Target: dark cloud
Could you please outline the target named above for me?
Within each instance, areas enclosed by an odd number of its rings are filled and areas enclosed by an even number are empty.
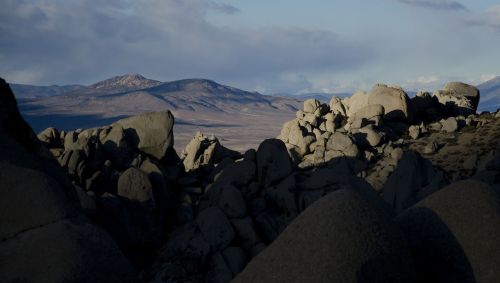
[[[397,1],[406,4],[427,8],[440,10],[459,11],[468,11],[468,10],[465,6],[460,3],[456,1],[440,0],[395,0]]]
[[[309,70],[346,70],[358,67],[367,62],[373,55],[366,44],[348,41],[329,31],[294,28],[275,28],[249,29],[215,26],[206,19],[209,12],[237,13],[237,8],[219,2],[198,0],[144,0],[82,1],[70,0],[57,2],[45,0],[20,1],[6,0],[0,12],[0,32],[2,36],[0,43],[0,76],[5,76],[8,80],[29,83],[88,83],[114,75],[130,72],[137,72],[157,79],[166,80],[190,77],[204,77],[251,88],[258,85],[271,92],[280,87],[280,80],[266,86],[266,82],[272,78],[280,79],[287,74],[305,72]],[[282,87],[287,84],[287,80],[281,80]]]

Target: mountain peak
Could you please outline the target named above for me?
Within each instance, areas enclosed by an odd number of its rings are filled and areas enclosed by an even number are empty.
[[[121,89],[126,90],[147,88],[155,86],[162,83],[159,81],[149,79],[139,74],[124,74],[126,75],[117,76],[98,82],[89,86],[92,88],[99,89]]]

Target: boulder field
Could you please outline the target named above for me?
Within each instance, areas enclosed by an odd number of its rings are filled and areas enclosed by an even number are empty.
[[[476,88],[462,83],[450,83],[432,94],[421,92],[411,99],[401,87],[376,84],[370,92],[359,92],[348,98],[333,97],[327,105],[313,99],[306,100],[294,119],[286,123],[278,137],[265,140],[256,148],[240,153],[224,147],[216,137],[197,133],[180,155],[175,152],[173,130],[175,119],[170,111],[148,113],[120,120],[108,126],[64,132],[51,127],[36,135],[21,117],[9,86],[2,80],[0,86],[0,273],[3,282],[430,282],[494,282],[499,278],[500,254],[500,113],[476,113],[480,95]]]

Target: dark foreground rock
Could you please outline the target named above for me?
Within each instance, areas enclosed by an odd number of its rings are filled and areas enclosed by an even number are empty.
[[[85,217],[80,206],[76,193],[62,171],[28,126],[19,115],[14,97],[5,81],[0,80],[0,166],[0,273],[2,282],[134,282],[136,277],[134,270],[108,234]]]
[[[419,282],[496,282],[500,276],[500,252],[500,205],[498,196],[487,184],[471,180],[454,183],[430,196],[399,216],[396,220],[407,236],[416,265],[415,265]]]
[[[411,254],[402,233],[383,212],[379,211],[367,201],[363,195],[353,190],[339,190],[326,196],[312,205],[293,222],[287,228],[271,245],[249,263],[243,272],[239,274],[233,282],[415,282],[415,274]]]

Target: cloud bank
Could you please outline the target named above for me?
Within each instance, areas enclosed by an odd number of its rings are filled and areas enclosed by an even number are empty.
[[[285,89],[292,86],[286,78],[286,74],[311,70],[345,70],[361,66],[373,56],[369,48],[357,42],[351,42],[330,31],[315,29],[269,27],[260,29],[220,27],[209,22],[206,15],[213,13],[235,14],[241,12],[236,8],[227,4],[212,1],[194,0],[168,0],[56,1],[43,0],[23,1],[6,0],[0,12],[0,31],[2,38],[0,45],[0,75],[14,82],[46,84],[51,83],[88,83],[117,74],[136,72],[161,80],[170,80],[191,77],[203,77],[232,83],[245,82],[244,86],[276,80],[273,85],[264,86],[263,90]]]
[[[460,3],[456,1],[440,0],[397,0],[398,2],[410,5],[427,8],[439,10],[460,11],[468,11],[468,10],[465,6]]]

